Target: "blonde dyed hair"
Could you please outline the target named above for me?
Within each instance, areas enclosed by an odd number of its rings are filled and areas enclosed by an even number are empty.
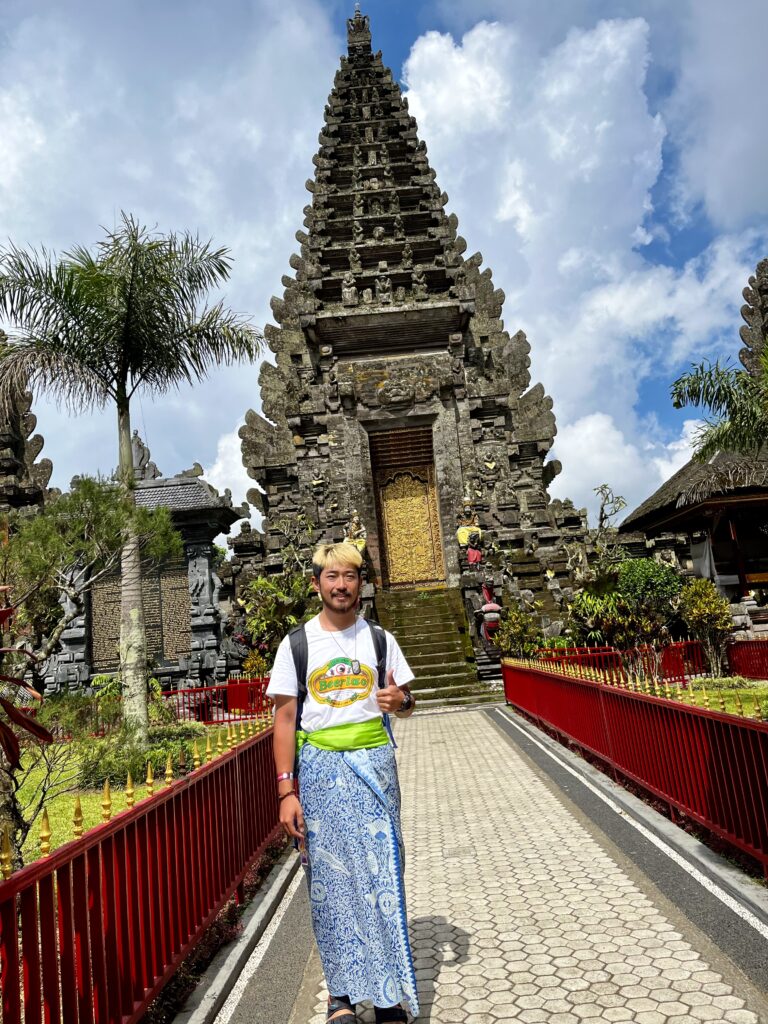
[[[350,543],[346,542],[320,544],[315,550],[312,557],[313,576],[319,577],[322,571],[330,566],[351,567],[360,571],[363,563],[362,557],[358,549]]]

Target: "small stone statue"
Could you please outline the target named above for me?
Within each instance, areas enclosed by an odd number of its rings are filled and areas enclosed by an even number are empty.
[[[394,220],[394,236],[395,240],[405,240],[405,231],[403,221],[401,216],[397,214]]]
[[[364,215],[364,204],[362,195],[356,194],[353,200],[353,216],[356,218],[360,217]]]
[[[349,522],[345,525],[345,532],[344,541],[350,543],[358,549],[362,555],[367,547],[367,529],[363,524],[357,511],[354,508],[351,513]]]
[[[382,241],[385,237],[385,230],[382,225],[377,225],[373,230],[373,236],[374,240],[378,241]]]
[[[402,252],[402,265],[404,269],[411,269],[413,266],[413,253],[410,244],[406,242]]]
[[[361,224],[357,220],[353,224],[353,240],[356,244],[364,242],[364,232]]]
[[[360,274],[362,271],[362,267],[360,257],[354,244],[354,243],[350,245],[348,253],[349,265],[350,271],[354,274]]]
[[[392,304],[392,287],[391,280],[387,272],[388,266],[386,261],[380,261],[378,265],[378,275],[375,280],[376,293],[376,297],[379,302],[383,304]]]
[[[359,166],[362,162],[362,151],[360,145],[355,145],[353,152],[353,161],[355,167]]]
[[[381,200],[377,197],[370,200],[369,207],[369,211],[370,215],[376,216],[380,216],[382,213],[382,207]]]
[[[364,304],[368,305],[372,304],[373,300],[373,292],[370,287],[366,287],[362,293],[362,300]]]
[[[428,296],[426,276],[421,265],[417,265],[413,270],[411,277],[413,297],[417,301],[423,301],[427,300]]]
[[[355,277],[350,269],[345,274],[342,283],[342,303],[346,306],[357,306],[359,297],[356,285]]]
[[[378,156],[377,151],[374,147],[368,151],[368,166],[375,166],[378,161]]]
[[[397,192],[393,192],[390,198],[389,212],[396,214],[400,212],[400,201]]]
[[[483,557],[482,546],[482,532],[478,529],[472,529],[468,536],[467,551],[467,562],[470,567],[478,565],[482,562]]]

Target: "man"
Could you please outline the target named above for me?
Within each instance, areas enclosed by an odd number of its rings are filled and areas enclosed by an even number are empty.
[[[411,714],[415,703],[407,685],[414,677],[394,637],[380,630],[379,636],[386,637],[386,681],[381,687],[374,630],[357,612],[361,583],[362,556],[352,543],[321,544],[314,553],[312,585],[323,603],[320,613],[306,624],[306,695],[299,709],[300,687],[291,636],[285,638],[278,649],[267,692],[275,704],[274,748],[281,822],[305,855],[313,926],[329,992],[328,1020],[341,1024],[355,1024],[354,1004],[367,1000],[374,1004],[377,1022],[407,1022],[404,1001],[414,1016],[418,1014],[416,984],[406,924],[399,789],[394,753],[386,727],[390,713],[405,718]],[[294,791],[294,761],[298,766],[299,794]]]

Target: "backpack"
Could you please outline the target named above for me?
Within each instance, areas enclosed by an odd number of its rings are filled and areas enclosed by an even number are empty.
[[[304,623],[290,631],[288,635],[298,683],[296,722],[296,730],[299,732],[303,707],[308,691],[307,687],[308,645]],[[377,622],[366,620],[371,632],[377,665],[378,687],[383,689],[386,685],[387,641],[385,630]],[[385,725],[388,726],[388,716],[385,714]]]

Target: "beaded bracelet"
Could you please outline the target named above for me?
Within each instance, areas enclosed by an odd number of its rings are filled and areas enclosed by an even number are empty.
[[[287,792],[284,794],[278,796],[278,803],[280,802],[287,797],[292,796],[296,796],[296,794],[294,790],[290,790],[292,791]]]

